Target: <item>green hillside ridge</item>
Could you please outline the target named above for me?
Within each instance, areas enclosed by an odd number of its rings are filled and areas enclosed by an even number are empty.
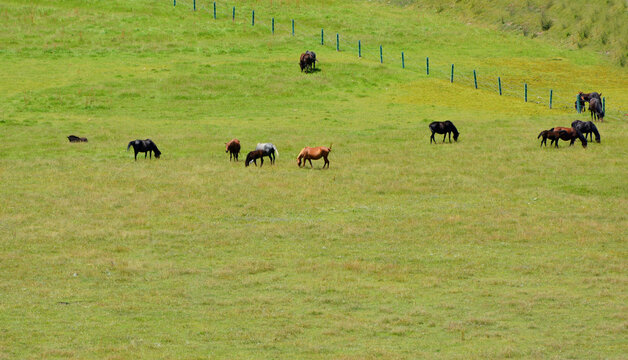
[[[447,1],[429,0],[389,0],[384,2],[400,5],[414,5],[421,9],[429,9],[441,14],[457,16],[461,20],[490,25],[496,29],[519,33],[532,38],[538,37],[547,38],[571,49],[588,48],[604,54],[621,66],[628,66],[628,3],[623,0],[572,1],[568,0],[527,0],[523,1],[501,0],[451,0]]]

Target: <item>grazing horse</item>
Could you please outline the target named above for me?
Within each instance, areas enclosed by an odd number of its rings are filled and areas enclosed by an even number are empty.
[[[255,150],[248,153],[246,159],[245,163],[245,167],[248,167],[252,161],[257,167],[256,159],[260,159],[261,162],[260,167],[263,166],[263,157],[267,155],[270,159],[270,155],[262,150]]]
[[[87,138],[83,137],[79,137],[72,135],[71,135],[67,137],[70,143],[71,142],[88,142]]]
[[[314,69],[316,68],[316,64],[317,60],[316,53],[312,51],[307,50],[306,53],[310,55],[312,62],[312,69]]]
[[[230,142],[226,143],[225,144],[226,148],[225,152],[229,152],[230,154],[230,161],[232,161],[232,158],[235,158],[235,161],[238,161],[238,158],[241,147],[240,142],[239,140],[234,138]]]
[[[579,131],[584,134],[586,139],[588,134],[593,142],[593,134],[595,134],[595,141],[600,144],[601,138],[597,128],[593,122],[589,121],[585,122],[579,120],[575,120],[577,121],[572,122],[571,127]]]
[[[451,144],[451,134],[453,131],[454,137],[454,141],[457,141],[458,135],[459,137],[459,132],[451,121],[446,121],[442,122],[436,121],[429,124],[429,127],[432,132],[430,139],[430,145],[433,140],[436,144],[435,138],[434,140],[435,133],[444,134],[443,143],[449,133],[449,141]]]
[[[601,100],[597,98],[592,98],[589,102],[589,110],[591,114],[591,118],[594,120],[599,120],[602,122],[605,115],[602,104]]]
[[[153,141],[149,139],[141,140],[138,139],[130,142],[127,147],[127,152],[131,146],[134,148],[135,156],[135,160],[137,160],[137,153],[141,152],[145,153],[145,159],[149,153],[152,160],[152,152],[156,153],[155,154],[156,158],[160,157],[161,153]]]
[[[558,147],[559,133],[559,131],[545,130],[538,135],[537,139],[541,137],[544,137],[541,141],[541,148],[543,145],[547,146],[546,142],[548,138],[551,140],[550,145],[551,146],[555,144],[555,147]]]
[[[326,165],[328,169],[329,167],[328,155],[331,150],[331,144],[330,147],[325,147],[321,146],[312,148],[310,147],[306,147],[302,149],[297,158],[297,165],[301,168],[301,163],[303,159],[303,166],[304,168],[308,160],[312,168],[313,166],[311,161],[312,159],[317,160],[323,157],[324,161],[323,169]]]
[[[306,52],[306,53],[301,53],[299,65],[300,63],[301,72],[305,71],[306,73],[311,71],[312,69],[313,60],[312,55]]]
[[[276,156],[278,156],[278,151],[274,144],[270,143],[258,143],[255,150],[259,150],[264,151],[265,155],[263,156],[268,156],[271,162],[272,165],[273,163],[274,165]]]
[[[556,127],[549,130],[552,131],[559,131],[559,139],[566,141],[570,141],[570,146],[572,146],[577,138],[580,139],[583,148],[587,148],[587,141],[580,131],[576,130],[578,129],[563,127]],[[558,140],[555,141],[558,142]]]

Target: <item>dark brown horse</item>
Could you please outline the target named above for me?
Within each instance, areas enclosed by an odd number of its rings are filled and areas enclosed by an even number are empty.
[[[323,157],[324,161],[323,169],[326,165],[328,169],[329,166],[328,156],[331,150],[331,144],[330,147],[325,147],[321,146],[312,148],[313,147],[306,147],[302,149],[297,158],[297,164],[300,168],[302,160],[304,168],[308,160],[312,168],[313,166],[311,161],[312,159],[317,160]]]
[[[127,152],[131,146],[134,148],[135,156],[135,160],[137,160],[137,154],[140,152],[145,152],[145,159],[149,153],[152,160],[152,153],[155,153],[156,158],[160,157],[161,153],[153,141],[149,139],[142,140],[138,140],[130,141],[127,147]]]
[[[601,138],[597,128],[593,122],[591,121],[584,122],[579,120],[575,120],[577,121],[572,122],[571,127],[579,131],[587,138],[587,135],[590,135],[591,141],[593,141],[593,135],[595,135],[595,141],[600,144]]]
[[[230,142],[226,143],[225,142],[226,151],[224,152],[229,152],[230,154],[230,161],[232,161],[232,158],[235,158],[235,161],[238,161],[238,158],[241,147],[240,142],[239,140],[234,138]]]
[[[71,135],[67,137],[70,142],[88,142],[87,138],[83,137],[79,137],[72,135]]]
[[[301,72],[305,71],[306,73],[312,71],[312,66],[314,62],[314,60],[311,54],[307,52],[301,54],[299,64],[300,64]]]
[[[245,163],[245,167],[249,166],[251,162],[255,164],[255,166],[257,166],[256,159],[260,159],[261,162],[260,167],[263,166],[263,157],[267,155],[270,159],[270,154],[262,150],[255,150],[248,153],[246,159]]]
[[[443,143],[449,133],[449,141],[451,144],[451,133],[455,134],[454,135],[454,141],[458,141],[459,133],[457,129],[451,121],[446,121],[442,122],[436,121],[429,124],[429,127],[432,132],[430,139],[430,145],[433,141],[436,143],[434,136],[435,136],[435,133],[444,134]]]
[[[566,141],[570,141],[569,147],[573,145],[576,139],[580,139],[583,148],[587,148],[587,139],[583,136],[581,132],[573,128],[561,127],[556,127],[549,130],[552,131],[559,131],[559,139]],[[558,142],[558,140],[555,141]]]
[[[581,99],[587,102],[590,102],[591,99],[596,98],[600,100],[601,100],[601,93],[598,94],[597,92],[587,93],[579,92]]]
[[[544,130],[538,135],[537,139],[543,137],[541,141],[541,148],[544,144],[546,147],[547,143],[546,145],[547,138],[551,140],[550,145],[551,146],[555,144],[555,147],[558,147],[558,143],[559,135],[560,137],[559,131],[549,130]]]
[[[601,100],[597,98],[592,98],[589,102],[589,110],[591,114],[591,119],[594,120],[600,120],[602,123],[605,115],[602,104]]]

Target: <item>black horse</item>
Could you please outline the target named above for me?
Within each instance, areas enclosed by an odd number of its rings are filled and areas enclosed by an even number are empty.
[[[572,122],[571,127],[579,131],[587,138],[587,133],[593,142],[593,133],[595,136],[595,141],[600,144],[601,138],[597,128],[593,122],[591,121],[584,122],[579,120],[575,120],[577,121]]]
[[[444,134],[443,143],[449,133],[449,141],[451,144],[451,134],[453,131],[454,137],[454,141],[457,141],[459,134],[459,132],[451,121],[447,121],[441,122],[436,121],[429,124],[429,127],[432,132],[430,139],[430,144],[432,141],[436,142],[434,138],[435,134],[436,133],[440,134]]]
[[[130,141],[127,148],[127,152],[131,146],[134,148],[135,156],[135,160],[137,160],[137,153],[141,152],[145,153],[145,159],[149,153],[152,160],[152,152],[156,153],[155,154],[156,158],[160,157],[161,153],[153,141],[149,139],[143,140],[139,140]]]
[[[311,61],[312,69],[316,69],[316,61],[317,63],[316,53],[312,51],[307,50],[306,53],[307,54],[309,54],[311,58]]]
[[[250,163],[254,163],[256,167],[257,165],[256,159],[260,159],[261,162],[260,167],[263,166],[263,157],[266,156],[270,158],[271,158],[271,164],[272,162],[272,158],[270,157],[270,153],[263,150],[255,150],[248,153],[246,159],[245,163],[245,167],[249,167]]]
[[[603,119],[605,115],[603,108],[602,102],[600,99],[596,98],[592,98],[589,102],[589,112],[590,110],[592,120],[599,120],[603,122]]]
[[[67,137],[70,143],[71,142],[88,142],[88,139],[85,137],[80,137],[73,135],[71,135]]]

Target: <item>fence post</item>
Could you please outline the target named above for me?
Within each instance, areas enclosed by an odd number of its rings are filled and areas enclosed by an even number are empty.
[[[405,65],[404,52],[401,52],[402,68],[403,69],[405,69]]]
[[[501,79],[502,78],[498,77],[498,84],[500,97],[502,94],[502,90]]]
[[[324,45],[324,29],[321,29],[321,45]]]
[[[293,18],[292,20],[292,36],[294,36],[295,32],[295,23]]]
[[[383,63],[383,49],[381,44],[380,47],[380,63]]]
[[[337,32],[336,37],[336,48],[338,52],[339,50],[339,35]]]
[[[554,90],[550,89],[549,107],[551,110],[552,108],[552,103],[553,95],[553,91]]]
[[[176,7],[176,0],[173,0],[173,6]]]
[[[524,83],[524,98],[525,102],[527,102],[527,98],[528,88],[527,83]]]
[[[232,22],[236,21],[235,20],[235,10],[236,10],[235,6],[233,6],[232,13]]]
[[[605,114],[605,97],[603,97],[602,100],[602,105],[603,109],[602,109]]]
[[[213,16],[215,20],[216,18],[216,2],[214,2],[213,5]]]
[[[578,113],[581,113],[581,95],[579,94],[577,95],[576,108]]]
[[[254,26],[255,17],[255,13],[253,9],[252,11],[252,26]]]
[[[426,74],[429,75],[429,57],[426,57]]]
[[[451,69],[451,73],[450,82],[453,83],[454,79],[454,64],[452,64]]]
[[[193,0],[193,10],[196,11],[196,0]]]
[[[358,54],[361,59],[361,42],[359,39],[358,44]]]
[[[271,21],[271,29],[273,36],[274,34],[275,21],[274,16]]]
[[[476,70],[474,70],[473,73],[474,77],[474,81],[475,89],[478,89],[477,81]]]

